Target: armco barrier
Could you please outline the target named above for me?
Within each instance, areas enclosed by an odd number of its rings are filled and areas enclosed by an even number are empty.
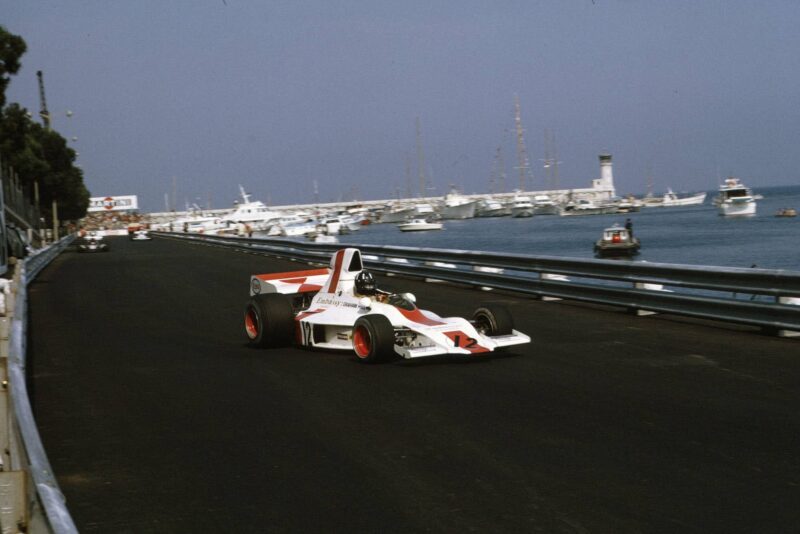
[[[261,239],[193,234],[154,232],[155,236],[184,240],[325,265],[334,251],[347,246],[357,246],[362,252],[365,264],[374,271],[461,284],[487,289],[501,289],[543,298],[567,299],[618,306],[643,314],[657,312],[717,320],[762,327],[766,331],[780,335],[794,335],[800,328],[800,272],[779,270],[680,265],[627,261],[565,258],[517,254],[386,246],[338,244],[320,244],[282,239]]]
[[[5,306],[0,317],[0,355],[2,379],[2,394],[0,398],[0,412],[4,417],[0,430],[0,444],[2,451],[0,466],[0,528],[3,533],[28,532],[78,533],[69,513],[42,445],[32,412],[26,384],[27,286],[45,266],[71,243],[74,237],[68,236],[60,241],[31,255],[23,262],[16,263],[13,280],[3,284]]]

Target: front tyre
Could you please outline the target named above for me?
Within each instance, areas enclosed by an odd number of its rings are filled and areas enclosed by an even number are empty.
[[[359,361],[365,363],[374,363],[389,360],[394,354],[394,330],[389,320],[381,315],[372,314],[359,317],[354,325],[352,336],[353,340],[353,348]]]
[[[246,335],[251,346],[264,348],[271,347],[282,347],[289,346],[292,342],[294,331],[294,316],[290,300],[283,294],[273,293],[254,295],[247,303],[244,313],[244,325]]]
[[[473,324],[479,333],[488,336],[495,336],[512,334],[514,325],[512,316],[509,310],[503,306],[495,305],[485,305],[476,309],[473,314]]]

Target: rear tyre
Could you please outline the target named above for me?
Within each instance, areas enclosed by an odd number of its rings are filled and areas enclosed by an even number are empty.
[[[353,347],[359,361],[365,363],[375,363],[389,360],[394,354],[394,330],[389,320],[385,316],[373,314],[360,317],[354,324],[353,333]]]
[[[256,295],[250,299],[245,308],[244,315],[244,321],[245,333],[251,346],[264,348],[271,347],[285,347],[292,343],[294,332],[294,316],[290,300],[284,294],[270,293]]]
[[[485,305],[476,309],[473,314],[473,323],[479,333],[489,336],[508,335],[512,333],[514,325],[512,316],[509,310],[503,306],[495,305]]]

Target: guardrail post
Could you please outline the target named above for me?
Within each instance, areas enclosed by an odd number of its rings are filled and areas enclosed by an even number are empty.
[[[505,271],[502,268],[490,267],[476,265],[472,268],[476,272],[482,272],[496,274],[501,274]],[[495,288],[487,286],[479,286],[480,289],[484,291],[491,291]]]
[[[652,291],[658,291],[669,292],[671,291],[663,288],[665,287],[661,284],[648,283],[640,282],[634,282],[634,289],[642,289]],[[658,313],[654,311],[637,308],[632,308],[628,311],[638,316],[645,316],[654,315]]]
[[[563,282],[570,282],[569,278],[563,275],[548,273],[540,273],[540,280],[547,280]],[[544,295],[540,297],[542,301],[556,301],[563,300],[563,298]]]
[[[800,298],[796,297],[778,297],[776,301],[780,304],[795,305],[800,305]],[[788,330],[778,330],[776,335],[780,337],[800,337],[800,331]]]

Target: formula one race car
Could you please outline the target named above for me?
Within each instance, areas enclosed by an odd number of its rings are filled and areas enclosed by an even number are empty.
[[[259,347],[281,347],[296,343],[301,346],[354,351],[360,362],[375,362],[387,360],[397,354],[407,359],[445,354],[473,355],[490,352],[502,347],[530,342],[530,337],[513,329],[513,320],[508,310],[499,306],[487,305],[476,308],[472,320],[457,317],[443,318],[432,312],[417,308],[412,293],[396,294],[378,290],[371,274],[363,269],[360,250],[347,247],[334,253],[329,268],[271,274],[252,275],[250,283],[250,298],[244,313],[245,332],[251,345]]]
[[[109,247],[107,243],[103,242],[103,236],[97,232],[91,232],[84,236],[78,243],[78,252],[109,252]]]
[[[142,230],[137,230],[129,234],[129,239],[135,241],[152,240],[147,230],[141,229]]]

